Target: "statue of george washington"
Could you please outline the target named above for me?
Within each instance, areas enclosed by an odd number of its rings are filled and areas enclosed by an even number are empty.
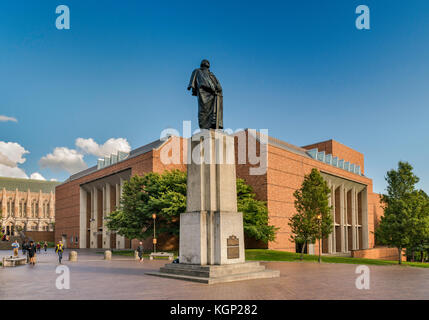
[[[192,72],[191,78],[188,86],[188,90],[192,89],[192,95],[198,97],[198,113],[199,127],[202,129],[223,129],[223,101],[222,88],[219,82],[213,73],[209,70],[210,64],[208,60],[202,60],[200,67]]]

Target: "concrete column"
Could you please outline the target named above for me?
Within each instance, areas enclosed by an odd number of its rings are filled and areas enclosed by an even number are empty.
[[[335,229],[335,205],[336,201],[335,194],[336,187],[335,184],[331,184],[331,199],[330,204],[332,207],[333,227],[332,233],[331,233],[330,237],[330,241],[329,241],[331,249],[330,253],[336,253],[336,238]]]
[[[92,191],[91,192],[91,210],[90,231],[90,248],[97,248],[97,231],[98,233],[97,226],[97,208],[98,190],[94,187]]]
[[[332,253],[333,251],[333,242],[332,244],[333,237],[333,233],[331,233],[330,235],[329,233],[327,244],[328,242],[328,253]],[[330,197],[329,198],[329,203],[328,201],[329,206],[332,206],[333,199],[332,190],[332,182],[330,181],[328,181],[328,186],[331,191]],[[333,212],[331,210],[331,216]]]
[[[124,179],[120,178],[120,183],[116,185],[116,206],[119,207],[120,205],[120,199],[122,196]],[[116,236],[116,245],[118,249],[124,249],[125,247],[125,237],[118,234]]]
[[[79,229],[79,248],[86,248],[87,226],[86,228],[87,216],[87,191],[82,188],[80,188],[80,208]]]
[[[357,221],[357,195],[355,187],[353,187],[351,191],[351,199],[352,219],[352,223],[351,221],[352,226],[351,231],[352,229],[352,250],[356,250],[358,246],[357,237],[356,226],[357,224],[356,219]]]
[[[348,226],[350,223],[350,221],[348,221],[348,216],[347,218],[348,213],[347,211],[349,203],[348,204],[348,199],[347,194],[349,190],[348,190],[346,186],[344,189],[344,241],[344,251],[342,252],[348,252],[349,243],[348,242],[348,235],[349,231]]]
[[[103,203],[104,207],[103,214],[103,248],[110,248],[110,231],[107,229],[106,222],[105,218],[110,214],[111,210],[110,205],[111,195],[110,184],[106,183],[106,184],[103,189],[104,199]]]
[[[369,247],[369,238],[368,217],[368,205],[367,192],[367,188],[362,189],[362,195],[361,199],[362,203],[362,249],[368,249]]]
[[[346,200],[345,187],[343,183],[340,187],[340,224],[341,244],[341,252],[346,252],[346,235],[347,237],[345,230],[345,219],[346,209],[345,211],[346,205]]]
[[[115,204],[116,208],[119,208],[120,202],[121,193],[120,192],[120,186],[119,184],[115,184],[115,188],[116,190],[115,194],[116,194]]]

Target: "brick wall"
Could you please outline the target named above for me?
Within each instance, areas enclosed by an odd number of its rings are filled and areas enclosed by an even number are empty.
[[[398,251],[396,248],[380,247],[370,248],[372,249],[362,250],[353,250],[352,253],[352,257],[359,258],[376,259],[385,260],[398,261]],[[406,261],[406,257],[405,250],[403,250],[402,255],[402,261]]]
[[[373,238],[369,238],[372,240],[372,245],[369,247],[374,247],[376,241],[374,233],[376,228],[377,228],[381,218],[384,213],[382,206],[380,202],[380,195],[376,193],[370,192],[372,193],[368,193],[368,205],[369,223],[370,227],[369,232],[373,234]]]
[[[54,242],[54,232],[52,231],[26,231],[25,234],[25,236],[35,241],[36,242],[40,242],[43,244],[44,241],[53,242]]]
[[[151,151],[142,155],[128,159],[111,166],[101,169],[81,178],[65,183],[56,187],[56,214],[55,237],[55,241],[61,240],[63,234],[67,234],[68,246],[73,248],[78,247],[78,244],[74,243],[70,246],[69,242],[70,236],[78,236],[80,239],[79,219],[80,211],[80,185],[102,177],[116,173],[131,168],[132,175],[141,175],[148,172],[151,172],[153,167],[153,152]]]
[[[116,164],[96,171],[81,178],[57,186],[56,191],[56,214],[55,241],[61,240],[63,234],[67,234],[67,246],[73,248],[77,248],[78,244],[74,243],[70,245],[70,237],[80,237],[79,219],[80,209],[80,185],[112,174],[120,172],[127,169],[131,169],[131,175],[143,175],[152,171],[161,173],[166,170],[178,169],[185,171],[186,167],[185,161],[186,157],[186,140],[179,137],[171,137],[160,149],[150,151],[146,153],[123,161]],[[179,163],[164,164],[161,160],[160,156],[163,149],[168,150],[174,146],[178,146],[183,149],[180,156]],[[171,149],[170,155],[175,150]],[[133,241],[132,245],[136,245]]]
[[[330,154],[346,161],[359,165],[363,174],[364,172],[364,155],[357,151],[334,140],[330,140],[321,142],[302,147],[308,150],[316,148],[320,151],[325,151],[326,154]]]
[[[266,173],[262,175],[251,175],[249,171],[251,167],[255,167],[259,165],[250,165],[247,158],[246,164],[237,164],[236,169],[237,177],[242,178],[253,187],[258,200],[267,201],[269,216],[269,223],[280,228],[275,241],[268,244],[269,249],[295,251],[295,245],[290,239],[289,218],[295,213],[293,192],[301,186],[305,174],[309,174],[312,168],[316,168],[324,172],[366,185],[368,190],[369,240],[369,246],[374,247],[374,227],[382,212],[377,200],[378,195],[372,192],[372,180],[301,155],[269,144],[266,151],[268,159],[268,168]],[[186,171],[186,140],[178,137],[173,137],[161,148],[121,162],[112,166],[102,169],[79,179],[58,186],[56,190],[56,220],[55,241],[61,240],[61,234],[66,234],[69,240],[71,235],[79,236],[79,207],[80,194],[79,185],[130,168],[133,175],[141,175],[152,171],[161,173],[166,170],[177,169]],[[363,155],[330,139],[322,147],[328,152],[331,148],[348,161],[360,164],[363,169]],[[176,150],[181,150],[178,163],[165,164],[160,159],[167,154],[171,156]],[[256,141],[257,156],[259,156],[260,144]],[[133,241],[131,246],[136,247],[139,241]],[[236,160],[238,150],[237,145],[238,139],[236,136]],[[249,134],[245,131],[246,142]],[[349,153],[349,159],[345,156]],[[305,147],[311,148],[315,145]],[[249,245],[252,240],[248,240]]]
[[[369,192],[372,193],[372,181],[366,177],[360,176],[312,159],[303,157],[298,154],[270,145],[268,149],[268,158],[269,162],[267,176],[267,193],[268,208],[270,216],[270,223],[275,225],[280,228],[277,234],[277,240],[269,243],[269,248],[274,249],[291,251],[295,251],[295,245],[290,239],[291,232],[288,223],[291,216],[295,213],[294,202],[295,199],[293,195],[294,191],[300,187],[303,181],[304,175],[309,174],[312,168],[316,168],[326,173],[367,185]],[[373,246],[373,223],[369,222],[369,227],[370,231],[369,238],[369,245]]]

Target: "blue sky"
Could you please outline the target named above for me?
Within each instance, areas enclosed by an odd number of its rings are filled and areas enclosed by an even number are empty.
[[[229,128],[268,128],[271,135],[297,145],[304,145],[332,138],[365,154],[365,174],[373,179],[375,191],[382,192],[385,187],[384,177],[387,170],[396,167],[399,160],[410,161],[421,180],[419,186],[429,192],[428,144],[429,138],[428,124],[429,26],[429,2],[424,0],[407,2],[394,0],[328,1],[135,1],[1,1],[0,3],[0,115],[12,117],[18,121],[0,121],[0,141],[17,143],[28,151],[17,166],[28,175],[36,171],[48,179],[64,180],[70,174],[41,166],[40,159],[53,152],[57,146],[76,151],[76,138],[92,139],[100,146],[111,138],[124,138],[135,148],[157,139],[162,129],[169,127],[181,129],[183,120],[191,120],[197,129],[197,103],[186,89],[191,72],[203,58],[208,58],[224,89],[224,125]],[[55,29],[55,8],[61,4],[69,5],[71,13],[71,30]],[[355,9],[360,3],[370,7],[371,30],[357,30],[355,26]],[[88,151],[82,159],[90,166],[95,164],[96,156]]]

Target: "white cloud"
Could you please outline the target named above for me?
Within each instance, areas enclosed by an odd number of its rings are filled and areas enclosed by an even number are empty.
[[[36,172],[35,172],[30,175],[30,179],[41,180],[46,180],[40,173]]]
[[[29,152],[23,147],[20,144],[12,142],[6,142],[0,141],[0,164],[2,164],[11,167],[15,167],[19,164],[23,164],[26,160],[23,156]]]
[[[30,152],[26,150],[18,143],[12,142],[8,142],[0,141],[0,176],[7,177],[18,178],[31,179],[42,180],[46,180],[40,173],[36,172],[32,173],[29,178],[23,169],[19,167],[19,164],[23,164],[26,160],[24,156]]]
[[[119,151],[130,152],[131,148],[127,140],[123,138],[112,138],[106,141],[104,144],[100,145],[91,138],[87,139],[82,138],[78,138],[75,143],[78,148],[85,154],[93,155],[99,157],[109,156],[118,152]]]
[[[16,118],[12,117],[4,116],[5,115],[0,115],[0,122],[7,122],[9,121],[14,122],[18,122]]]
[[[18,164],[23,164],[26,160],[24,157],[25,154],[30,153],[23,147],[17,143],[0,141],[0,176],[6,177],[23,178],[28,178],[28,177],[24,170],[18,167]]]
[[[39,162],[42,167],[46,167],[51,169],[55,171],[59,171],[64,170],[72,174],[78,172],[87,168],[87,164],[83,161],[83,154],[79,153],[78,151],[64,147],[56,147],[53,152],[41,158],[40,162]]]
[[[16,162],[13,161],[8,158],[7,156],[0,152],[0,164],[7,166],[12,168],[17,166]]]
[[[23,178],[27,179],[28,177],[26,173],[22,169],[17,167],[13,167],[7,166],[3,164],[0,164],[0,176],[5,177],[19,178]]]

